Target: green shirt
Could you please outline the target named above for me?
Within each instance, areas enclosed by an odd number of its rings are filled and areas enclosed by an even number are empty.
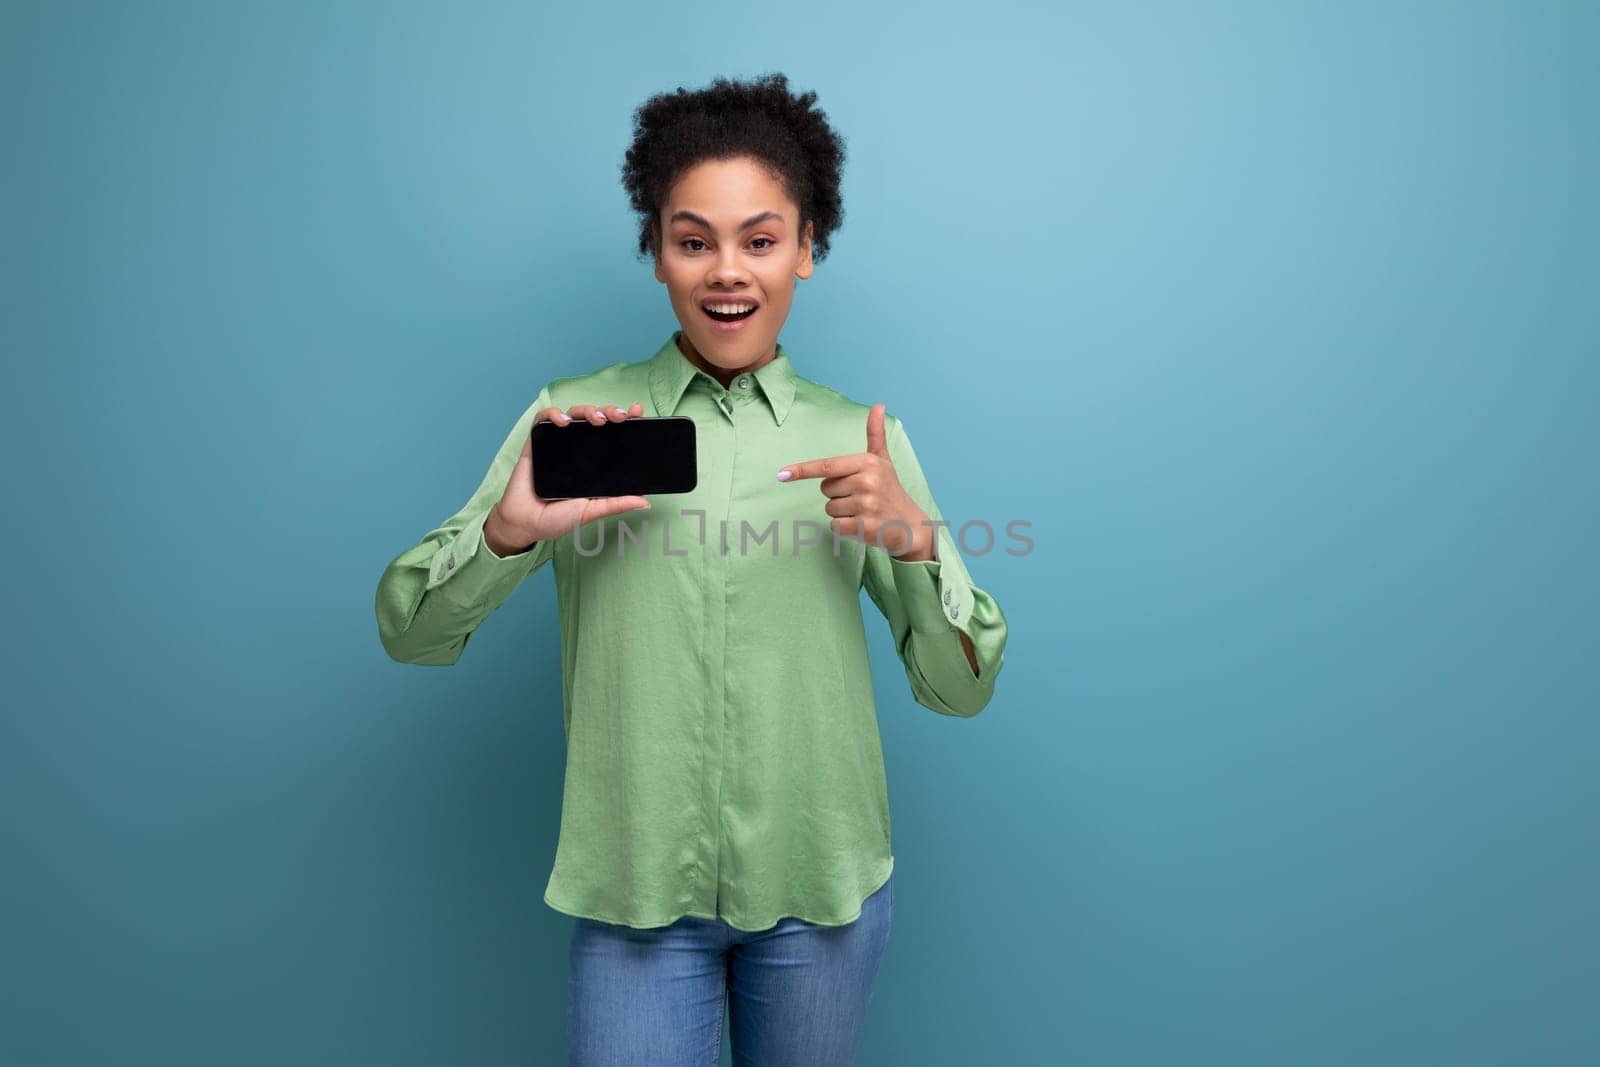
[[[996,600],[974,585],[948,526],[938,526],[934,561],[903,561],[882,546],[832,532],[817,479],[777,482],[779,467],[805,460],[866,451],[867,406],[798,375],[781,343],[770,363],[723,386],[684,357],[674,333],[652,358],[551,380],[510,430],[477,490],[460,510],[387,565],[377,588],[376,611],[382,645],[395,660],[437,666],[457,663],[474,631],[531,573],[552,562],[560,617],[566,762],[559,840],[544,902],[565,914],[642,928],[664,926],[685,915],[721,919],[742,930],[764,930],[788,915],[827,926],[851,922],[892,871],[890,812],[860,595],[863,586],[887,621],[915,701],[943,715],[971,717],[988,705],[1001,670],[1008,626]],[[696,427],[699,481],[693,493],[649,496],[652,506],[597,520],[511,557],[498,557],[483,542],[483,519],[500,498],[538,409],[587,403],[628,407],[639,400],[647,416],[690,416]],[[901,420],[885,413],[886,443],[902,486],[930,519],[943,521]],[[968,634],[980,666],[976,678],[959,639]]]

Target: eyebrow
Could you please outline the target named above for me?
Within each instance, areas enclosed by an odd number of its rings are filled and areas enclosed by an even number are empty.
[[[668,222],[687,221],[692,222],[709,230],[716,229],[709,221],[696,213],[686,210],[680,210],[672,215]],[[743,231],[763,221],[772,220],[783,221],[783,216],[775,211],[768,210],[753,216],[746,220],[738,227],[738,231]]]

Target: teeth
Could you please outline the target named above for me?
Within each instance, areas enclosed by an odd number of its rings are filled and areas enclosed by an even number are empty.
[[[731,314],[740,313],[745,311],[754,310],[755,305],[751,304],[707,304],[703,305],[706,309],[720,313]]]

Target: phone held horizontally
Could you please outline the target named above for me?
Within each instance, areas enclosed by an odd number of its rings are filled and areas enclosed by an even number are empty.
[[[683,416],[644,416],[598,426],[581,419],[563,427],[547,420],[535,423],[531,432],[531,454],[535,495],[546,500],[592,497],[689,493],[697,484],[696,436],[693,419]]]

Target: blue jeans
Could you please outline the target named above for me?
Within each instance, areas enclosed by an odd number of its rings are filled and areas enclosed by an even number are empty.
[[[821,926],[788,916],[763,932],[742,932],[723,921],[686,916],[667,926],[643,930],[578,917],[571,943],[568,1020],[569,1064],[575,1067],[715,1067],[720,1061],[725,1006],[728,1011],[735,1065],[827,1067],[850,1064],[892,924],[893,875],[864,902],[859,919],[843,926]]]

